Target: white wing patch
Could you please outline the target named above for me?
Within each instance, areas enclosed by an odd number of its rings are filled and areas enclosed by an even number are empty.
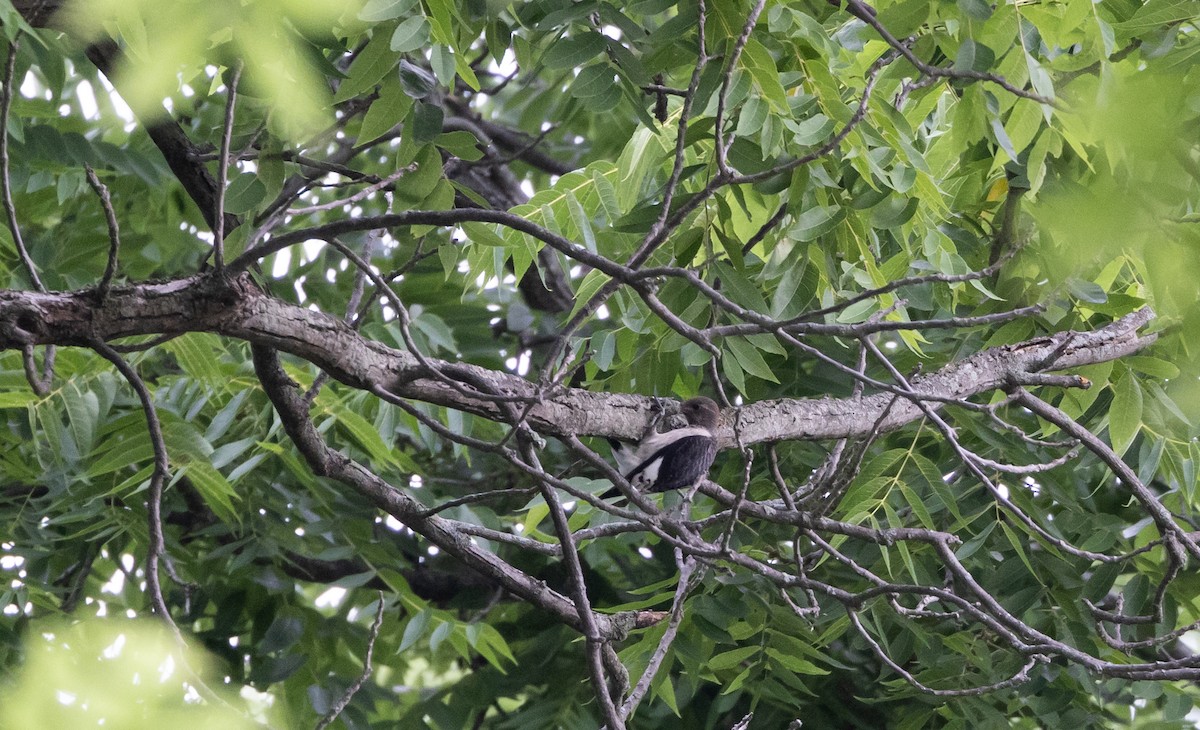
[[[715,453],[715,442],[711,432],[704,427],[690,426],[661,433],[653,433],[636,445],[622,444],[610,439],[613,454],[620,471],[630,482],[632,486],[640,491],[660,491],[690,486],[706,474]]]
[[[634,470],[640,462],[639,462],[637,450],[634,446],[627,444],[615,444],[612,452],[618,466],[618,469],[622,475],[626,476]]]
[[[638,474],[633,477],[632,483],[635,487],[642,488],[647,488],[655,484],[658,478],[659,470],[663,461],[662,457],[660,456],[647,464]],[[634,464],[635,468],[639,464]]]

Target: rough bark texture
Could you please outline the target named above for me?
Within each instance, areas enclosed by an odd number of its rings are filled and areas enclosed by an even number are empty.
[[[210,332],[272,347],[312,362],[343,383],[366,390],[378,387],[405,398],[436,404],[499,420],[502,412],[493,401],[457,390],[432,377],[418,357],[364,338],[339,319],[263,295],[245,276],[230,280],[208,274],[157,284],[142,284],[113,290],[101,305],[92,292],[0,292],[0,348],[19,348],[29,344],[84,345],[96,339],[108,341],[130,336]],[[1050,369],[1064,369],[1116,359],[1147,347],[1156,337],[1137,333],[1154,315],[1144,308],[1107,327],[1091,332],[1063,332],[1013,345],[989,349],[913,381],[913,388],[943,400],[961,400],[1022,381],[1023,377]],[[889,407],[878,428],[892,429],[922,417],[922,411],[911,402],[884,392],[856,398],[786,399],[751,403],[737,412],[738,434],[734,434],[734,413],[726,412],[718,436],[727,447],[739,438],[745,444],[793,439],[821,440],[868,435]],[[632,439],[640,435],[653,408],[652,400],[641,396],[566,388],[538,400],[537,385],[515,374],[427,358],[425,362],[452,378],[489,384],[495,393],[538,402],[530,409],[529,422],[538,432],[553,436],[573,434]]]

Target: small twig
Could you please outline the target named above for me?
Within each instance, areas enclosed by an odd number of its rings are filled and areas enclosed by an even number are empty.
[[[362,323],[362,319],[358,310],[365,288],[367,273],[362,268],[356,268],[352,291],[346,307],[345,319],[352,329],[358,330]],[[322,388],[329,381],[330,377],[326,371],[322,370],[316,377],[303,397],[306,403],[312,404]]]
[[[906,44],[893,36],[877,17],[874,9],[861,0],[846,0],[846,9],[872,27],[886,43],[897,51],[923,74],[933,77],[956,78],[995,83],[1010,93],[1020,97],[1057,107],[1057,101],[1017,87],[1001,76],[978,71],[964,69],[944,68],[927,63],[918,58]]]
[[[1009,464],[984,457],[964,447],[964,451],[970,454],[972,459],[982,466],[1004,473],[1024,475],[1046,472],[1055,469],[1079,456],[1080,447],[1077,446],[1052,460],[1027,464]]]
[[[383,619],[384,611],[384,596],[381,590],[377,597],[378,603],[375,617],[369,631],[362,674],[347,689],[315,726],[315,730],[323,730],[327,727],[339,716],[370,677],[372,673],[372,664],[373,650],[379,634]]]
[[[47,345],[43,361],[42,372],[38,373],[35,356],[35,350],[33,345],[24,345],[22,349],[23,355],[23,364],[26,378],[34,392],[40,396],[47,396],[51,391],[54,365],[57,348],[53,345]]]
[[[683,97],[687,96],[687,91],[683,89],[679,89],[667,86],[660,83],[652,83],[648,84],[643,84],[640,88],[646,94],[662,94]]]
[[[182,642],[182,636],[169,611],[163,596],[159,575],[159,562],[165,551],[161,511],[164,485],[169,472],[169,458],[156,408],[151,393],[137,371],[118,353],[106,343],[96,340],[89,344],[95,351],[114,365],[137,394],[142,406],[154,455],[154,466],[150,481],[149,497],[147,501],[149,540],[146,564],[146,583],[153,609]]]
[[[684,557],[683,551],[676,549],[676,560],[680,573],[668,623],[641,677],[620,708],[621,715],[627,719],[631,717],[647,692],[658,673],[674,640],[684,615],[683,610],[685,600],[698,581],[692,578],[698,561],[692,556]]]
[[[417,164],[413,163],[398,170],[384,178],[373,183],[344,199],[337,199],[326,203],[300,208],[293,208],[288,210],[289,215],[300,215],[313,213],[351,205],[384,188],[416,169]]]
[[[108,188],[101,182],[91,166],[85,164],[85,171],[88,182],[99,198],[104,211],[108,229],[110,243],[106,267],[101,279],[97,286],[96,293],[97,301],[102,304],[107,296],[118,265],[118,256],[120,245],[118,222],[113,207]]]
[[[429,517],[455,507],[504,497],[523,496],[528,496],[537,491],[536,487],[504,489],[471,494],[444,502],[429,508],[420,514],[421,517]]]
[[[722,75],[722,85],[719,93],[716,113],[715,134],[716,162],[720,177],[727,178],[732,177],[734,173],[728,166],[728,150],[731,143],[725,136],[723,127],[725,122],[727,107],[733,79],[740,58],[748,42],[759,17],[766,4],[766,0],[758,0],[751,9],[728,57]]]
[[[723,531],[719,542],[722,552],[727,552],[730,547],[733,532],[738,522],[741,507],[745,500],[751,482],[754,454],[751,448],[741,443],[740,431],[735,420],[735,432],[740,451],[744,459],[743,476],[741,487],[736,496],[736,500],[729,513],[729,520]],[[737,416],[740,420],[740,408]]]
[[[1037,664],[1047,661],[1046,657],[1036,654],[1029,658],[1023,667],[1007,679],[994,683],[978,687],[961,689],[934,689],[922,683],[912,674],[896,663],[870,634],[862,624],[857,611],[848,610],[847,613],[857,631],[868,644],[877,657],[912,686],[924,693],[934,696],[947,697],[977,696],[1023,684],[1030,679],[1029,673]]]
[[[10,44],[3,83],[3,91],[0,95],[0,186],[7,223],[14,241],[21,262],[37,291],[45,293],[47,289],[40,277],[23,239],[13,201],[11,184],[8,124],[12,100],[16,58],[19,47],[18,39],[14,39]],[[24,346],[24,368],[27,379],[35,393],[40,396],[48,395],[52,385],[56,348],[52,345],[47,346],[41,374],[38,374],[32,345]]]
[[[595,695],[609,730],[622,730],[626,727],[623,716],[619,712],[609,688],[605,667],[603,647],[609,639],[601,635],[591,605],[580,559],[570,528],[568,518],[554,487],[545,481],[540,481],[539,486],[561,545],[562,559],[571,577],[571,594],[577,610],[580,627],[586,641],[589,666]],[[536,468],[541,469],[538,456],[528,432],[518,436],[525,459]]]
[[[1164,538],[1173,535],[1192,557],[1200,559],[1200,545],[1176,523],[1172,514],[1145,485],[1137,475],[1120,457],[1114,450],[1064,412],[1022,388],[1014,388],[1013,393],[1018,404],[1027,408],[1040,418],[1055,425],[1074,438],[1106,464],[1147,511]]]
[[[71,567],[65,577],[69,580],[68,588],[60,605],[60,610],[65,614],[73,613],[83,595],[87,580],[91,574],[94,563],[101,551],[101,542],[90,542],[84,547],[84,552],[79,561]]]
[[[726,181],[730,184],[742,184],[761,181],[815,161],[833,152],[865,118],[873,92],[883,69],[898,57],[897,52],[889,52],[880,57],[868,70],[865,84],[859,104],[852,116],[840,130],[811,152],[782,164],[758,173],[734,176]]]
[[[237,91],[242,69],[241,63],[237,63],[231,70],[231,75],[227,88],[227,99],[218,168],[218,181],[216,193],[216,205],[213,249],[214,269],[220,273],[225,267],[223,241],[225,236],[224,219],[225,200],[228,176],[230,146],[234,121]]]
[[[0,96],[0,167],[3,171],[0,175],[0,184],[2,184],[3,202],[9,228],[12,234],[19,257],[34,287],[40,292],[47,292],[46,288],[27,249],[18,223],[11,185],[8,123],[12,101],[16,58],[20,43],[15,39],[10,45],[5,70],[3,85],[3,92]]]
[[[390,300],[396,310],[401,337],[409,351],[418,361],[429,376],[441,382],[462,395],[473,398],[485,399],[497,402],[517,402],[526,400],[522,396],[511,397],[475,389],[469,390],[458,380],[453,379],[431,362],[417,346],[411,335],[411,318],[407,308],[389,282],[372,269],[368,262],[334,236],[324,240],[347,258],[367,276],[378,289],[383,296]]]
[[[869,339],[863,338],[863,342],[874,356],[901,386],[900,394],[907,398],[924,413],[926,417],[942,434],[953,451],[967,469],[987,490],[999,505],[1015,516],[1035,534],[1064,552],[1091,560],[1108,563],[1122,561],[1123,557],[1109,555],[1079,548],[1062,538],[1057,537],[1030,516],[1008,497],[1005,493],[985,471],[983,467],[961,443],[954,428],[929,405],[928,399],[913,392],[911,383]]]
[[[773,230],[785,217],[787,210],[787,204],[783,204],[778,209],[774,215],[764,224],[756,232],[743,246],[742,251],[743,255],[747,254]]]
[[[676,132],[676,143],[673,158],[672,170],[665,185],[659,215],[647,233],[639,249],[630,262],[630,267],[635,267],[645,260],[656,245],[661,242],[668,231],[667,222],[683,171],[687,146],[687,131],[696,94],[709,59],[707,52],[705,36],[707,19],[707,10],[704,0],[699,0],[697,10],[697,57],[683,102],[679,110]],[[756,17],[766,0],[760,0],[758,9],[752,12]],[[745,32],[747,38],[740,41],[743,46],[748,38],[749,28]],[[718,120],[718,135],[720,130],[720,124]]]

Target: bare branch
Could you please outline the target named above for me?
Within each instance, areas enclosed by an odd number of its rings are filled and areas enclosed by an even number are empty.
[[[484,576],[534,605],[540,606],[569,625],[579,627],[579,614],[573,602],[489,552],[476,547],[456,525],[438,516],[423,516],[424,507],[407,495],[388,484],[356,462],[329,448],[307,417],[307,408],[295,385],[284,372],[275,351],[256,344],[253,348],[256,371],[269,397],[279,413],[288,434],[315,473],[342,482],[409,527]],[[609,632],[608,617],[596,617],[597,622],[605,622],[604,633]]]
[[[10,168],[9,141],[10,136],[8,127],[15,80],[15,65],[20,40],[14,39],[9,46],[3,83],[3,90],[0,94],[0,186],[7,223],[21,262],[35,288],[42,293],[47,291],[25,244],[20,228],[12,195]],[[24,354],[23,361],[26,378],[35,393],[43,397],[51,391],[56,351],[53,345],[47,348],[43,361],[42,372],[38,374],[32,346],[23,347]]]
[[[1017,87],[998,75],[966,69],[943,68],[926,63],[920,59],[901,41],[895,38],[890,32],[877,18],[875,10],[861,0],[846,0],[847,9],[874,29],[884,41],[902,55],[922,73],[930,77],[967,79],[994,83],[1014,95],[1050,105],[1056,105],[1055,100],[1040,95]]]
[[[727,158],[729,142],[724,135],[724,125],[729,94],[734,73],[759,16],[766,4],[765,0],[758,0],[751,9],[740,33],[725,63],[716,113],[715,135],[717,168],[721,177],[726,178],[732,177],[734,173],[729,167]]]
[[[976,696],[1013,687],[1026,682],[1030,679],[1029,672],[1038,664],[1048,660],[1039,654],[1032,657],[1011,678],[983,686],[963,689],[934,689],[922,683],[914,676],[894,661],[864,627],[856,611],[848,611],[848,615],[856,629],[872,649],[876,656],[907,682],[922,692],[933,696],[946,697]]]
[[[1146,486],[1132,469],[1105,443],[1062,411],[1021,388],[1015,388],[1013,392],[1017,402],[1048,422],[1052,423],[1077,440],[1105,463],[1129,490],[1152,518],[1163,537],[1173,536],[1194,559],[1200,559],[1200,546],[1193,537],[1176,523],[1175,518]]]
[[[90,165],[85,165],[85,170],[87,181],[99,198],[104,211],[109,234],[110,245],[105,270],[97,287],[97,300],[103,302],[109,290],[118,265],[118,255],[120,247],[119,226],[112,204],[109,190],[100,180]]]
[[[535,402],[528,415],[537,432],[553,436],[576,434],[635,440],[643,432],[652,402],[641,396],[566,388],[543,399],[538,385],[511,373],[425,357],[425,365],[413,354],[368,341],[339,319],[266,296],[245,279],[222,280],[202,275],[165,283],[143,284],[113,290],[103,306],[97,306],[90,293],[0,292],[0,348],[23,347],[27,344],[85,344],[97,337],[106,340],[138,335],[207,331],[281,349],[311,362],[351,387],[387,392],[496,419],[501,414],[490,398],[467,396],[428,376],[428,366],[482,393],[500,393],[509,401]],[[1108,326],[1089,332],[1059,333],[1012,345],[987,349],[912,381],[915,395],[934,402],[964,402],[972,396],[1007,387],[1014,375],[1029,372],[1068,337],[1071,341],[1054,365],[1066,368],[1111,360],[1143,349],[1155,340],[1154,335],[1139,336],[1137,330],[1154,316],[1144,308]],[[785,399],[760,401],[742,407],[740,426],[745,445],[791,439],[818,440],[868,434],[893,398],[894,390],[844,399]],[[897,402],[879,427],[885,432],[922,417],[924,412],[911,402]],[[733,441],[728,425],[717,432],[723,444]]]
[[[700,573],[696,572],[697,562],[694,557],[684,557],[682,551],[676,550],[676,563],[679,569],[679,577],[668,623],[641,677],[621,706],[620,711],[623,717],[630,718],[650,688],[651,684],[658,673],[674,640],[684,615],[683,608],[686,598],[699,581]]]
[[[328,711],[315,726],[315,730],[322,730],[332,724],[370,677],[372,672],[372,660],[374,647],[382,625],[385,605],[383,592],[378,592],[377,597],[378,604],[375,617],[369,631],[362,674],[346,690],[339,700],[332,705]]]
[[[20,230],[12,195],[10,171],[9,132],[8,128],[10,112],[16,79],[14,77],[16,59],[19,49],[19,41],[15,40],[10,43],[8,51],[3,84],[3,92],[0,96],[0,186],[2,184],[3,202],[7,223],[14,240],[18,255],[26,272],[37,291],[43,292],[47,290],[29,253]]]
[[[90,344],[95,351],[114,365],[135,391],[141,403],[154,455],[154,464],[147,503],[149,538],[146,562],[146,582],[153,609],[179,638],[180,633],[165,602],[159,577],[159,560],[165,556],[161,509],[164,485],[169,472],[169,458],[156,408],[151,393],[135,369],[118,353],[105,343],[97,340]]]
[[[226,105],[218,166],[218,176],[215,200],[213,254],[214,268],[219,272],[224,269],[224,245],[225,229],[224,210],[230,160],[229,155],[235,112],[237,89],[243,67],[238,62],[231,70],[231,75],[228,83]]]

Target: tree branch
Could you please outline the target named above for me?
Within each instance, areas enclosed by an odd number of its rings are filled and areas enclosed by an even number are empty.
[[[548,397],[533,383],[515,374],[462,363],[424,358],[443,375],[466,385],[456,390],[429,376],[417,356],[366,339],[339,319],[266,296],[244,277],[226,281],[203,275],[166,282],[115,288],[101,306],[89,292],[52,293],[0,291],[0,349],[47,344],[87,346],[96,338],[108,341],[131,336],[210,332],[280,349],[315,364],[346,385],[366,390],[381,388],[400,397],[422,401],[500,420],[501,412],[487,394],[494,393],[531,404],[529,421],[539,433],[555,436],[570,434],[636,439],[643,432],[653,405],[649,398],[622,393],[598,393],[564,387]],[[1145,307],[1105,327],[1089,332],[1064,332],[979,352],[911,382],[916,392],[952,402],[1006,387],[1017,377],[1049,366],[1064,369],[1113,360],[1138,351],[1155,342],[1155,335],[1138,335],[1138,330],[1155,316]],[[786,399],[759,401],[741,408],[741,435],[745,444],[795,439],[818,440],[867,435],[894,397],[885,392],[840,399]],[[920,408],[909,402],[896,403],[879,427],[885,432],[923,417]],[[717,434],[725,445],[733,442],[728,425]],[[461,390],[478,390],[478,399]]]

